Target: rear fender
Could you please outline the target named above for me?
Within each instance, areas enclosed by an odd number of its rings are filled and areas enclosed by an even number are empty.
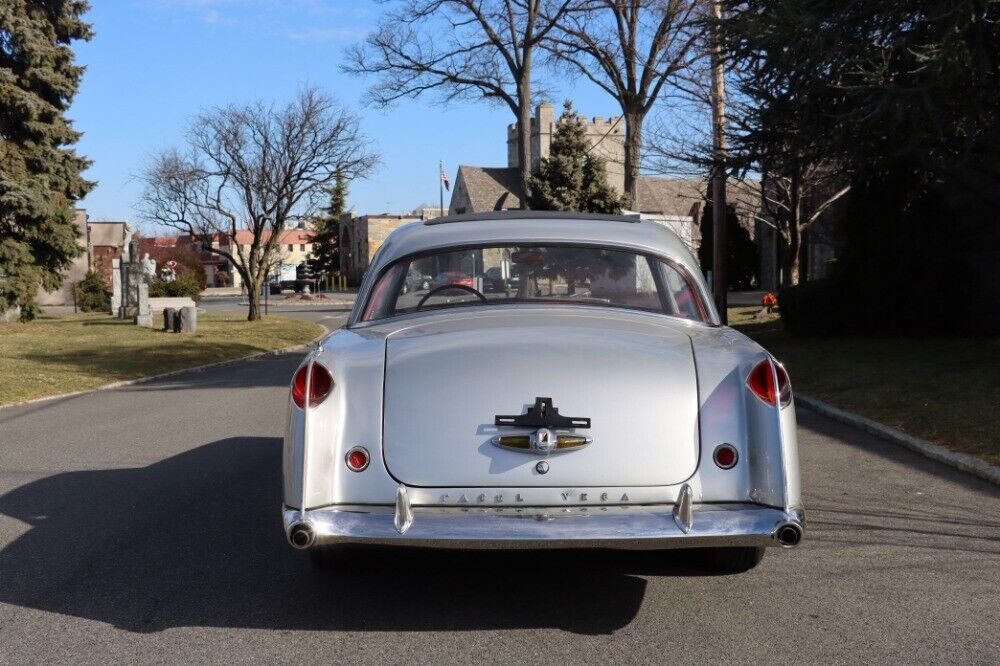
[[[384,359],[384,337],[368,336],[342,329],[324,340],[320,348],[303,361],[323,364],[333,376],[334,388],[325,401],[318,406],[302,410],[289,401],[283,456],[284,480],[284,505],[293,508],[310,508],[343,502],[385,504],[392,503],[397,485],[388,474],[383,463],[381,440],[382,384]],[[368,450],[370,462],[362,472],[353,472],[345,465],[345,455],[354,446],[361,446]]]

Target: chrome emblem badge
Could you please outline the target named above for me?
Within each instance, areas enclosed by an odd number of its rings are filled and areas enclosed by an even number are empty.
[[[547,455],[556,449],[558,441],[557,436],[552,431],[547,428],[540,428],[530,435],[529,439],[531,450],[542,455]]]

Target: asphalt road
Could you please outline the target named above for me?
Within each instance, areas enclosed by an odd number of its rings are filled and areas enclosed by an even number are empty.
[[[331,303],[314,304],[286,304],[283,297],[272,297],[268,304],[268,314],[294,317],[317,322],[332,329],[342,325],[350,311],[353,301],[353,294],[343,296],[333,295]],[[247,311],[247,305],[238,296],[205,298],[201,301],[200,308],[207,313],[237,313],[245,315]]]
[[[548,552],[538,553],[372,552],[369,565],[355,570],[322,573],[284,543],[279,516],[281,436],[286,385],[298,357],[288,355],[255,360],[210,371],[186,373],[148,384],[0,410],[0,663],[242,663],[311,662],[436,664],[447,663],[857,663],[997,663],[1000,652],[1000,495],[998,488],[801,410],[800,437],[808,526],[805,544],[792,551],[770,550],[759,568],[743,575],[705,576],[680,553]]]

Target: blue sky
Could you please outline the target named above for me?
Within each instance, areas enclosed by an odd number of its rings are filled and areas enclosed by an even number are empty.
[[[83,135],[77,149],[95,163],[86,176],[100,183],[81,204],[94,220],[123,219],[138,222],[135,206],[141,187],[133,178],[154,152],[180,144],[189,118],[201,110],[230,103],[261,99],[285,101],[305,84],[320,87],[363,116],[363,127],[384,162],[371,178],[353,184],[349,202],[358,212],[407,212],[422,202],[437,204],[437,161],[442,159],[452,181],[459,163],[498,166],[506,165],[506,125],[513,120],[508,110],[483,104],[436,105],[432,99],[405,102],[387,111],[362,106],[365,81],[338,72],[344,49],[359,40],[376,24],[383,7],[370,0],[94,0],[87,16],[96,33],[92,42],[75,44],[78,60],[88,68],[69,115]],[[618,115],[616,103],[588,83],[565,80],[552,96],[557,107],[568,95],[584,115]]]

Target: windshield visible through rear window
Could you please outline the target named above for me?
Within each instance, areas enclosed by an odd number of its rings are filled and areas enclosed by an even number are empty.
[[[367,321],[416,312],[466,306],[520,303],[585,305],[626,308],[667,314],[697,321],[707,321],[706,310],[690,279],[678,268],[662,260],[626,251],[591,247],[507,245],[439,252],[401,260],[383,274],[374,288],[360,320]]]

